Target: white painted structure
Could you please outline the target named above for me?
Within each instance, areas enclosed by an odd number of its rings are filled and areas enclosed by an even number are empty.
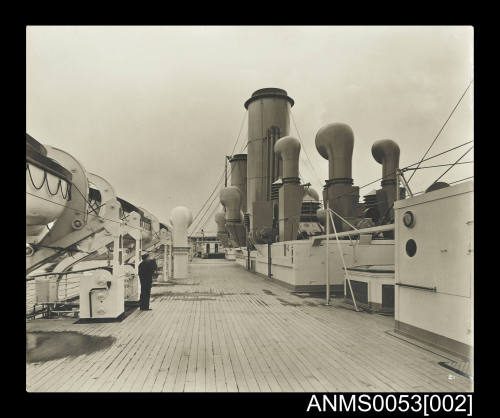
[[[225,251],[226,255],[225,256],[226,260],[232,261],[236,261],[237,259],[237,255],[242,253],[242,251],[240,249],[236,248],[226,248]]]
[[[272,278],[280,282],[286,286],[296,291],[303,291],[324,292],[326,283],[326,249],[324,236],[308,240],[300,240],[275,243],[271,245],[271,270]],[[347,239],[340,242],[346,264],[348,267],[361,265],[394,264],[394,240],[352,240]],[[342,262],[337,245],[329,245],[329,281],[332,291],[339,294],[344,294],[344,274]],[[256,245],[257,251],[252,251],[250,258],[250,270],[268,276],[268,245]],[[247,267],[247,250],[241,248],[241,252],[237,252],[236,260],[240,265]],[[335,240],[334,236],[330,236],[330,241]]]
[[[170,221],[171,221],[173,232],[172,231],[173,251],[173,278],[189,278],[189,273],[188,264],[189,260],[190,246],[188,242],[187,229],[191,224],[193,219],[191,211],[187,208],[182,206],[178,206],[171,211]]]
[[[370,265],[348,268],[348,274],[355,297],[356,304],[374,311],[394,312],[394,265]],[[347,296],[346,301],[351,302],[350,289],[347,281],[345,286]]]
[[[421,340],[465,357],[472,355],[473,340],[473,291],[474,287],[473,264],[473,230],[474,222],[473,199],[474,193],[472,181],[440,189],[411,198],[395,202],[395,218],[396,256],[395,322],[396,330]],[[412,214],[414,222],[411,226],[411,219]],[[416,250],[412,256],[412,249]]]
[[[83,273],[80,279],[80,308],[79,317],[87,319],[90,318],[116,318],[124,313],[124,280],[122,276],[113,275],[108,270],[97,270]]]

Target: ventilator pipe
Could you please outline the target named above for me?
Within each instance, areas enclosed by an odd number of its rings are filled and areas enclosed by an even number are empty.
[[[299,158],[301,147],[300,142],[297,138],[290,136],[286,136],[281,138],[275,143],[274,148],[275,153],[277,153],[283,161],[283,181],[290,180],[299,182]]]
[[[236,154],[229,159],[231,166],[231,185],[238,187],[241,193],[241,210],[246,213],[247,209],[247,154]]]
[[[372,147],[372,154],[375,160],[380,164],[382,164],[382,178],[381,186],[390,185],[395,185],[396,181],[396,171],[399,167],[400,150],[398,145],[395,141],[388,139],[375,141]]]
[[[171,212],[170,217],[170,221],[172,225],[173,232],[172,237],[174,247],[188,247],[187,233],[187,229],[191,224],[193,219],[191,211],[187,208],[183,206],[179,206],[174,208]]]
[[[304,200],[320,201],[319,200],[319,195],[316,190],[311,187],[309,187],[305,189],[305,195],[303,199]],[[312,199],[307,199],[307,197],[308,196]]]
[[[352,158],[354,139],[353,131],[347,124],[341,123],[333,123],[325,126],[320,129],[317,134],[315,140],[316,147],[321,156],[329,160],[329,178],[326,182],[326,193],[324,193],[325,207],[328,202],[329,207],[337,213],[344,217],[352,217],[353,215]],[[337,230],[342,231],[343,225],[338,219],[335,219]]]
[[[216,213],[214,218],[215,222],[217,225],[217,233],[224,233],[228,231],[226,231],[225,222],[225,215],[226,215],[224,211],[222,211],[217,213]]]
[[[354,135],[352,129],[347,124],[341,123],[332,123],[323,127],[317,132],[315,140],[316,147],[321,156],[329,161],[329,180],[342,179],[348,179],[352,180],[352,159],[354,140]]]
[[[326,210],[324,209],[318,209],[316,212],[316,216],[319,223],[323,226],[327,225],[326,224]]]
[[[234,186],[229,186],[220,191],[220,201],[226,209],[225,218],[226,222],[241,222],[241,214],[240,210],[241,198],[241,193],[238,187]]]

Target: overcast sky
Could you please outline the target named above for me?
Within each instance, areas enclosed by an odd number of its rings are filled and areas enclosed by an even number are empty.
[[[292,111],[304,147],[301,153],[300,172],[304,182],[309,181],[319,193],[328,174],[328,162],[319,155],[314,144],[316,132],[325,124],[339,122],[350,124],[354,132],[353,176],[355,185],[360,186],[381,177],[381,167],[371,156],[371,146],[375,140],[389,138],[395,140],[401,148],[400,167],[417,162],[423,155],[473,77],[473,27],[409,27],[251,26],[203,27],[199,26],[147,27],[55,27],[29,26],[27,30],[27,108],[26,131],[40,142],[68,151],[89,171],[107,179],[120,197],[155,214],[160,221],[168,222],[171,210],[179,204],[190,208],[194,216],[211,193],[224,168],[224,156],[231,153],[243,120],[244,126],[235,152],[242,151],[247,139],[246,111],[243,105],[255,90],[266,87],[283,88],[295,101]],[[473,84],[430,151],[429,156],[473,139]],[[414,192],[426,189],[447,167],[438,167],[418,171],[409,184]],[[473,175],[473,163],[453,167],[442,180],[449,182]],[[421,165],[453,163],[467,150],[466,146]],[[361,196],[378,187],[378,183],[360,190]],[[215,224],[211,218],[204,228],[215,232]],[[472,150],[462,161],[473,161]],[[293,121],[290,134],[298,136]],[[305,152],[314,166],[312,170]]]

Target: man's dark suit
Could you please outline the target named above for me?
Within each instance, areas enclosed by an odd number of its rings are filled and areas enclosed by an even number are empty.
[[[140,310],[148,310],[149,308],[150,297],[152,282],[153,275],[157,268],[155,260],[145,260],[140,263],[138,269],[139,276],[141,285],[140,306]]]

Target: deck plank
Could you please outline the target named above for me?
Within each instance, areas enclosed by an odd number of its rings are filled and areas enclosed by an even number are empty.
[[[195,309],[195,305],[193,301],[182,301],[189,307],[188,312],[188,321],[185,327],[179,334],[179,338],[176,343],[176,347],[172,361],[171,374],[170,369],[164,384],[162,391],[169,392],[180,392],[184,389],[188,359],[190,348],[189,344],[191,339],[193,330],[192,330],[196,314]]]
[[[144,392],[155,391],[160,391],[159,380],[163,378],[164,367],[169,367],[166,364],[167,353],[172,349],[173,343],[175,336],[179,331],[181,325],[184,319],[186,310],[181,309],[176,309],[176,302],[171,296],[167,299],[163,299],[163,301],[168,303],[171,307],[169,314],[166,318],[168,321],[163,325],[168,332],[160,346],[157,356],[147,376],[141,389]],[[158,385],[155,384],[158,379]],[[161,384],[163,386],[163,380]]]
[[[66,377],[70,377],[72,368],[79,364],[85,356],[83,355],[75,358],[70,357],[66,357],[59,360],[51,361],[44,363],[50,365],[48,369],[45,369],[42,373],[37,375],[37,379],[34,383],[39,389],[39,391],[55,391],[54,383],[59,384],[62,379],[54,379],[55,376],[60,375],[63,370],[65,371],[64,376]],[[96,335],[103,327],[93,323],[93,326],[88,326],[83,328],[83,333],[87,335]],[[53,331],[60,332],[64,329],[57,328]]]
[[[186,329],[190,317],[188,304],[181,302],[183,301],[173,300],[171,302],[174,308],[174,312],[172,318],[175,322],[170,340],[167,348],[162,355],[162,360],[153,384],[152,391],[155,392],[161,392],[163,389],[167,379],[169,376],[175,378],[176,368],[174,370],[173,360],[174,354],[182,348],[178,345],[182,331]]]
[[[111,346],[89,354],[26,365],[27,391],[117,391],[128,392],[151,391],[255,392],[304,391],[318,392],[331,391],[433,391],[471,391],[473,386],[470,380],[439,366],[438,361],[447,361],[444,357],[385,333],[394,328],[394,318],[345,309],[334,299],[329,307],[318,299],[300,297],[266,278],[249,273],[235,263],[222,260],[204,260],[191,263],[192,279],[174,280],[165,287],[152,287],[152,312],[134,312],[120,323],[100,324],[77,324],[64,320],[35,320],[27,324],[27,331],[37,331],[42,323],[46,331],[74,331],[93,336],[113,336],[117,341]]]
[[[204,313],[204,321],[206,354],[206,358],[205,375],[206,383],[205,392],[216,392],[216,369],[214,357],[214,347],[211,324],[211,319],[210,310],[213,304],[214,303],[208,303],[204,305],[205,312]]]

